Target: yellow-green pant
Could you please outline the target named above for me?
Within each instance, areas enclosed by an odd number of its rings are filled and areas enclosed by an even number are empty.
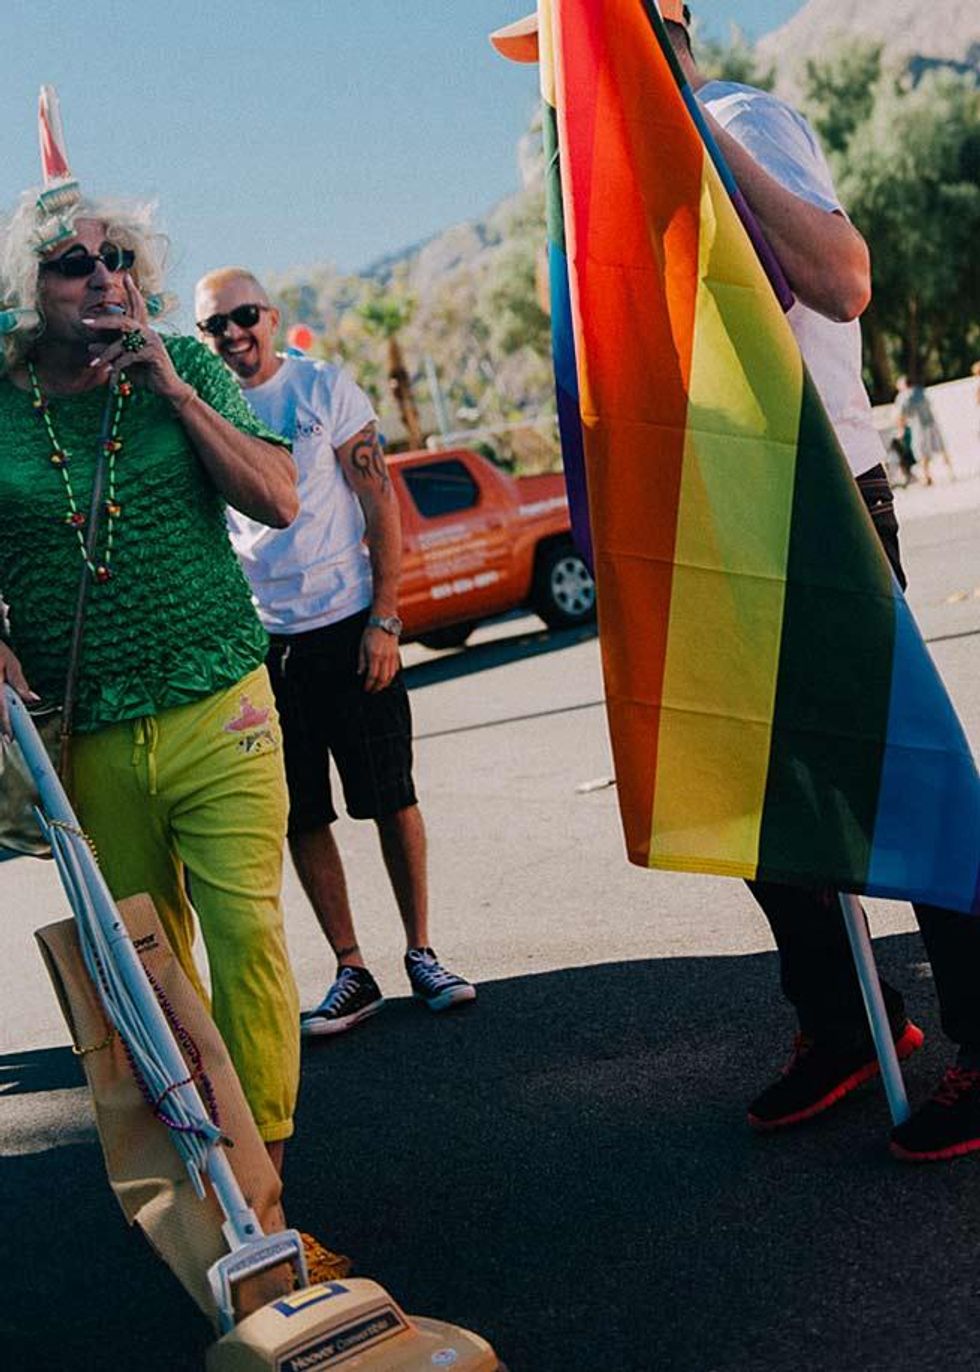
[[[291,1136],[299,1073],[298,998],[286,948],[280,897],[287,806],[278,717],[264,666],[230,688],[193,703],[75,737],[72,756],[74,795],[80,821],[95,843],[103,873],[117,900],[144,891],[152,896],[175,953],[206,1004],[208,999],[193,961],[194,918],[185,887],[185,870],[207,950],[211,975],[213,1016],[228,1048],[263,1139],[274,1142]]]

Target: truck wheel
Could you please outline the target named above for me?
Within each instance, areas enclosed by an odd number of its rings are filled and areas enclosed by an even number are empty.
[[[596,614],[594,581],[584,561],[569,540],[546,547],[539,556],[531,596],[532,607],[550,629],[572,627],[592,621]]]
[[[464,622],[429,631],[418,636],[418,640],[423,646],[435,650],[441,650],[459,647],[463,647],[475,626],[474,622]]]

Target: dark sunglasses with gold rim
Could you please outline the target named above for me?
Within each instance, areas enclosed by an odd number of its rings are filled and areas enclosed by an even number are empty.
[[[100,261],[112,275],[131,270],[135,261],[135,252],[108,241],[102,244],[96,254],[91,253],[80,244],[73,247],[59,257],[44,260],[40,264],[40,270],[54,272],[66,278],[80,279],[92,275]]]
[[[244,303],[225,313],[216,313],[201,321],[197,321],[197,327],[201,332],[217,338],[223,336],[227,329],[230,320],[241,328],[252,328],[257,324],[262,312],[270,309],[270,306],[256,303]]]

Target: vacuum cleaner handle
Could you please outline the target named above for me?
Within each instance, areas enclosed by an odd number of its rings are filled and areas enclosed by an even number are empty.
[[[292,1266],[298,1287],[304,1288],[309,1285],[309,1281],[304,1249],[300,1233],[295,1230],[286,1230],[264,1237],[259,1229],[259,1236],[219,1258],[208,1270],[208,1279],[218,1313],[220,1333],[227,1333],[236,1326],[236,1314],[234,1300],[234,1288],[242,1281],[288,1262]],[[230,1245],[235,1242],[235,1235],[226,1232],[226,1238]]]

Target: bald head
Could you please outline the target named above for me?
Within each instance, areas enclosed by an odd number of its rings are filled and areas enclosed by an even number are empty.
[[[204,293],[220,291],[227,286],[241,282],[248,288],[251,299],[258,303],[270,305],[269,297],[263,285],[251,271],[242,267],[233,265],[220,267],[209,272],[200,278],[195,289],[196,303]],[[204,317],[196,305],[196,316],[199,320]]]
[[[195,289],[195,315],[198,322],[198,334],[202,342],[223,359],[245,387],[256,386],[270,379],[282,364],[275,351],[275,336],[279,323],[279,311],[270,304],[267,292],[255,275],[245,268],[230,266],[213,270],[201,278]]]

